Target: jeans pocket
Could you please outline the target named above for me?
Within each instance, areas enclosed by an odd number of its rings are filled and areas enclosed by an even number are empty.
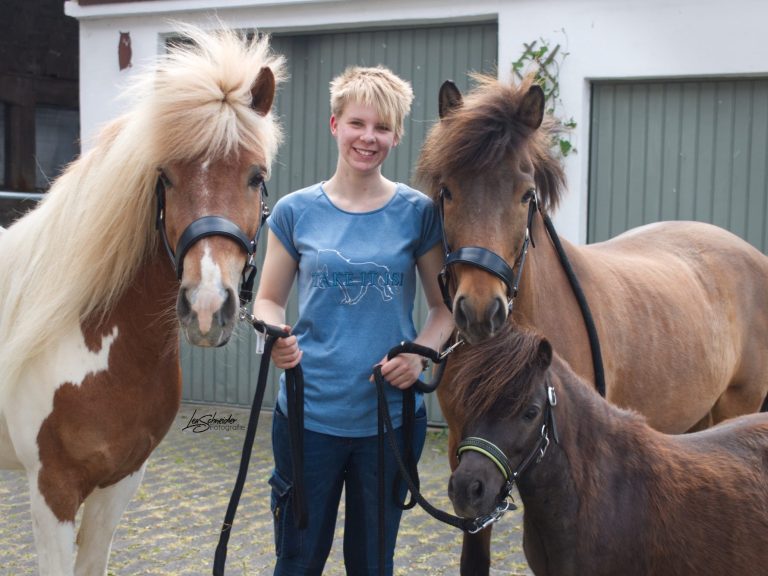
[[[299,537],[293,517],[292,502],[293,487],[291,482],[285,479],[278,471],[274,470],[268,482],[271,487],[271,509],[274,527],[275,548],[277,557],[286,558],[296,555],[299,549]]]

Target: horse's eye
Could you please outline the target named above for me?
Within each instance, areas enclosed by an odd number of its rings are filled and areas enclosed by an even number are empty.
[[[440,190],[440,195],[444,200],[448,200],[448,201],[452,200],[452,195],[449,189],[445,186],[443,186]]]
[[[539,412],[539,410],[537,406],[531,406],[524,412],[523,417],[526,421],[532,421],[538,416]]]
[[[530,202],[534,197],[536,192],[534,188],[529,188],[523,195],[521,199],[521,203],[526,204]]]
[[[163,169],[159,169],[159,173],[158,177],[161,184],[162,184],[163,188],[167,189],[172,187],[172,183],[171,181]]]
[[[261,186],[264,181],[264,177],[263,173],[259,171],[253,174],[250,178],[248,182],[248,186],[252,188],[257,188]]]

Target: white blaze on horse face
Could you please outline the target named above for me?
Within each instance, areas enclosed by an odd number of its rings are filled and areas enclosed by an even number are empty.
[[[222,283],[222,275],[220,267],[211,256],[210,247],[206,241],[200,264],[200,283],[190,296],[191,309],[197,314],[198,326],[201,333],[206,334],[210,331],[215,313],[220,310],[226,300],[227,292]]]

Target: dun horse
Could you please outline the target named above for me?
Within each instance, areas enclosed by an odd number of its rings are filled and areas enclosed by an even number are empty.
[[[148,457],[167,432],[180,403],[179,323],[192,345],[217,346],[227,343],[238,317],[238,287],[242,276],[250,275],[249,253],[253,252],[263,210],[262,191],[281,135],[271,111],[277,81],[283,78],[283,58],[272,54],[266,39],[249,41],[230,31],[207,33],[191,27],[179,27],[183,39],[138,78],[128,95],[136,102],[130,111],[104,128],[92,149],[67,168],[40,206],[0,235],[0,466],[22,469],[28,478],[34,531],[41,575],[105,575],[113,534],[125,507],[141,482]],[[77,539],[78,551],[74,559],[75,516],[82,503],[84,508]]]
[[[708,576],[764,574],[768,563],[768,414],[756,414],[735,418],[704,431],[686,435],[666,435],[651,428],[640,415],[616,407],[605,401],[558,356],[544,338],[507,326],[496,338],[465,351],[455,374],[455,398],[466,406],[467,417],[463,435],[482,450],[496,445],[514,469],[532,453],[536,454],[529,467],[518,474],[515,481],[524,506],[523,546],[528,563],[536,575]],[[489,512],[507,487],[499,467],[482,454],[462,445],[461,459],[450,480],[449,495],[458,514],[474,517]]]
[[[561,242],[589,303],[602,350],[607,398],[617,405],[640,411],[654,428],[673,434],[699,429],[734,416],[759,410],[768,392],[768,258],[735,235],[709,224],[690,222],[665,222],[634,229],[606,242],[583,246]],[[417,171],[419,178],[442,205],[448,263],[445,291],[461,337],[472,345],[495,335],[507,321],[539,330],[581,377],[594,383],[594,372],[585,322],[542,217],[555,210],[563,192],[564,172],[550,148],[555,122],[544,114],[543,90],[528,80],[515,87],[486,77],[465,99],[449,81],[440,90],[440,121],[431,130],[422,149]],[[451,400],[452,368],[449,360],[438,396],[449,427],[449,450],[453,454],[465,417],[464,407]],[[475,566],[485,563],[485,568],[471,573],[488,574],[490,529],[477,536],[465,536],[463,554]],[[512,289],[517,278],[519,291]]]

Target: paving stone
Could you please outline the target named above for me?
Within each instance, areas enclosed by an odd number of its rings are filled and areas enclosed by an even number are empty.
[[[212,561],[219,533],[236,475],[249,412],[240,408],[184,404],[167,436],[150,458],[144,482],[127,509],[116,534],[110,559],[109,576],[197,576],[211,574]],[[271,574],[274,561],[273,536],[267,480],[272,468],[271,441],[271,413],[261,413],[244,494],[241,499],[228,548],[227,576],[258,576]],[[461,546],[461,535],[455,528],[438,522],[418,507],[404,513],[395,558],[395,576],[428,575],[457,575]],[[28,491],[25,478],[21,472],[0,470],[0,576],[35,575],[37,565],[30,519]],[[430,429],[419,468],[423,494],[438,508],[452,512],[447,495],[449,473],[446,431]],[[492,551],[494,576],[531,575],[521,548],[522,510],[509,513],[495,526]],[[237,421],[231,430],[209,430],[197,433],[186,427],[195,409],[199,415],[216,411],[218,417],[230,416]],[[328,576],[343,576],[343,499],[333,549],[324,573]]]

